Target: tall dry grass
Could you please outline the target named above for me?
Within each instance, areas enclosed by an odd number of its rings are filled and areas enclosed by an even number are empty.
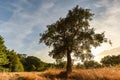
[[[15,72],[7,73],[9,72],[0,73],[0,80],[120,80],[120,68],[102,68],[98,69],[73,69],[73,72],[71,74],[70,73],[66,79],[65,71],[64,73],[65,70],[63,69],[57,70],[59,69],[50,69],[43,72]]]
[[[55,69],[46,71],[45,72],[41,74],[45,76],[43,77],[46,77],[50,79],[51,80],[116,80],[120,80],[120,68],[101,68],[99,69],[74,69],[71,74],[69,74],[67,79],[65,77],[65,75],[63,71],[65,70],[53,70]]]
[[[4,72],[0,73],[0,80],[46,80],[46,78],[39,76],[41,73],[42,72]]]
[[[116,68],[118,69],[114,68],[104,68],[100,69],[95,69],[81,70],[73,70],[73,71],[69,76],[70,79],[74,79],[79,80],[79,79],[84,80],[120,80],[120,69]]]

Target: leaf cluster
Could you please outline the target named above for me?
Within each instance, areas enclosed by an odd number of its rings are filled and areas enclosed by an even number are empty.
[[[50,53],[49,55],[56,59],[63,59],[61,58],[66,57],[66,53],[68,50],[71,54],[73,51],[74,55],[74,56],[79,57],[82,59],[83,59],[87,58],[84,56],[83,58],[83,54],[84,50],[86,50],[88,55],[91,54],[91,49],[92,45],[94,47],[100,46],[101,43],[106,42],[107,42],[107,38],[105,38],[104,32],[102,33],[95,33],[95,29],[90,27],[89,22],[90,21],[91,21],[94,14],[90,12],[90,9],[86,9],[80,8],[77,6],[71,10],[68,11],[68,13],[65,18],[61,18],[54,23],[50,25],[47,26],[48,29],[43,33],[39,35],[41,36],[40,39],[40,43],[46,43],[44,44],[53,48],[53,49]]]

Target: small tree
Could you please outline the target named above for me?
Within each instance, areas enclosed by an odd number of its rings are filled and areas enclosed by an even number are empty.
[[[66,66],[66,61],[60,60],[62,59],[58,60],[57,58],[56,63],[56,68],[65,68]]]
[[[25,70],[28,71],[41,71],[45,70],[45,63],[38,58],[34,56],[29,56],[27,57],[26,57],[24,65],[25,66]]]
[[[108,56],[110,55],[106,56],[101,59],[101,63],[105,66],[115,66],[120,64],[120,55],[114,56],[116,55]]]
[[[78,64],[74,67],[78,69],[80,68],[83,69],[86,67],[82,64],[80,63],[76,63]]]
[[[91,49],[92,45],[94,47],[100,46],[101,43],[106,42],[107,42],[107,40],[104,35],[104,31],[103,33],[95,33],[95,29],[90,27],[89,22],[92,18],[93,14],[91,13],[89,9],[87,9],[79,8],[77,5],[76,7],[69,11],[66,17],[64,18],[60,18],[59,20],[52,24],[47,26],[48,30],[41,34],[40,35],[40,43],[42,42],[46,44],[44,45],[50,46],[54,49],[48,54],[51,56],[56,59],[61,59],[65,57],[67,57],[67,65],[66,70],[67,68],[67,73],[70,73],[72,70],[72,66],[71,53],[75,53],[73,54],[77,57],[80,57],[82,59],[89,58],[89,57],[91,54]],[[82,55],[85,54],[89,54],[85,56]]]
[[[86,69],[93,68],[100,68],[101,66],[102,65],[97,62],[93,60],[89,60],[91,61],[86,61],[84,62],[84,66]]]
[[[13,50],[9,51],[7,53],[9,61],[9,65],[8,66],[11,72],[20,72],[24,71],[24,68],[18,56],[17,57],[17,53]]]

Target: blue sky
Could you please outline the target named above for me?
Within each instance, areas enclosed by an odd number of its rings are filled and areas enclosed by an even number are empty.
[[[25,54],[32,55],[39,57],[43,60],[48,62],[52,60],[48,55],[49,48],[42,44],[39,44],[39,33],[41,33],[46,30],[46,25],[48,25],[54,22],[60,18],[61,17],[65,17],[68,11],[77,5],[78,5],[81,7],[91,9],[91,13],[92,11],[95,15],[92,22],[90,22],[91,27],[95,27],[97,32],[101,32],[105,31],[106,33],[106,37],[107,37],[112,40],[113,44],[113,46],[112,47],[106,44],[103,44],[102,47],[100,47],[95,50],[93,48],[93,53],[95,54],[99,53],[104,50],[109,49],[120,46],[120,22],[119,23],[120,19],[120,0],[0,0],[0,35],[2,35],[4,37],[5,43],[9,50],[10,49],[14,49],[16,52]]]

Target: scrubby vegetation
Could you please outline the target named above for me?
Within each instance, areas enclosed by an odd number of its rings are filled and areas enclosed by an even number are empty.
[[[92,69],[73,69],[73,71],[67,76],[69,77],[66,77],[64,71],[66,70],[62,69],[57,70],[59,69],[50,69],[43,72],[22,72],[6,73],[0,73],[0,79],[7,80],[120,80],[120,75],[119,77],[120,73],[120,68],[116,67],[112,67],[114,68],[108,68]]]

